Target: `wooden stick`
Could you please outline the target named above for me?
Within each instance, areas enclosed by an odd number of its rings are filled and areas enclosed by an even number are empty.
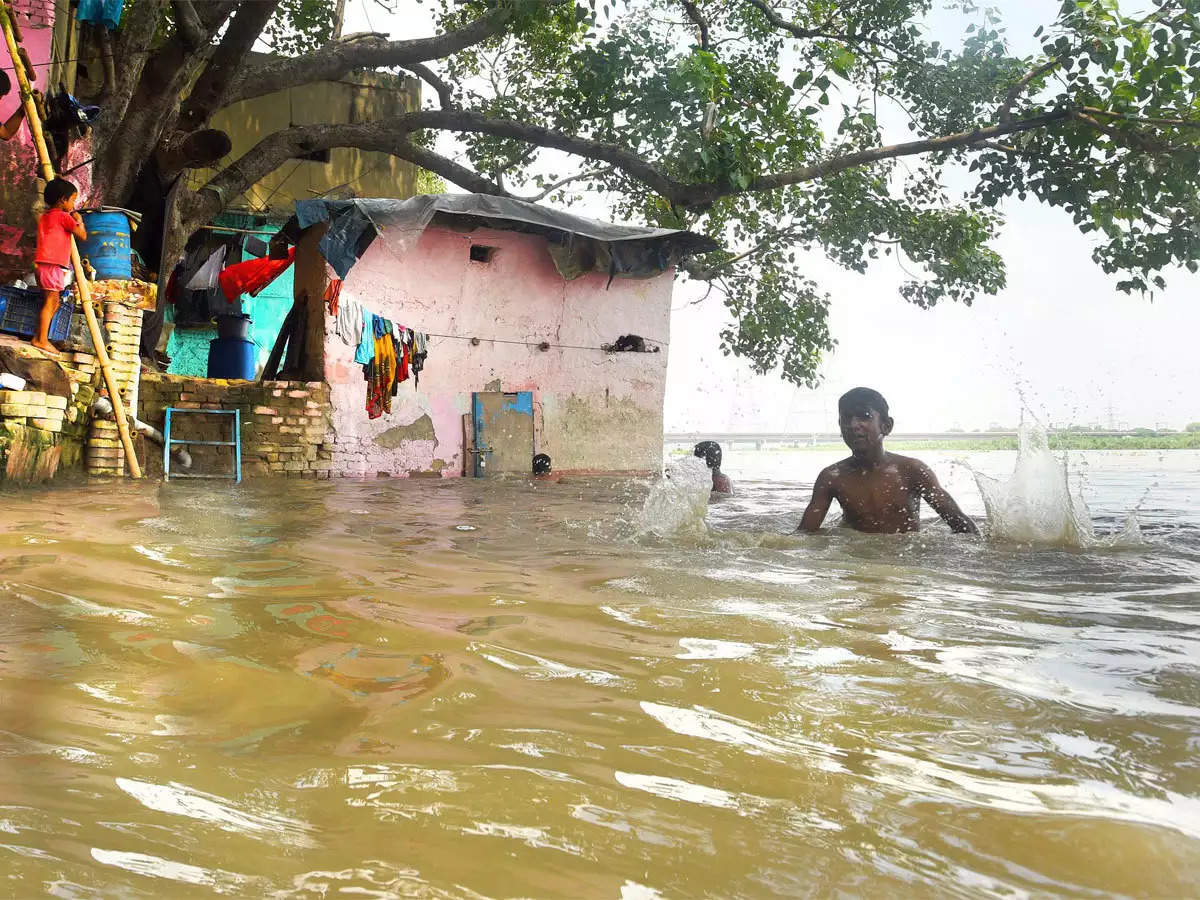
[[[83,267],[73,234],[71,240],[71,259],[77,286],[85,317],[112,404],[118,431],[124,450],[130,474],[133,478],[142,478],[142,472],[136,456],[120,391],[94,310],[89,281]],[[55,173],[45,141],[40,118],[33,100],[32,88],[19,56],[20,50],[15,41],[9,7],[0,4],[0,21],[9,53],[13,61],[28,124],[38,152],[45,181],[53,180]]]

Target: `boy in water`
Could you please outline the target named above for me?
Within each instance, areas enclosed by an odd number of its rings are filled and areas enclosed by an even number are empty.
[[[721,472],[722,452],[720,445],[716,442],[711,440],[699,442],[695,445],[693,453],[695,457],[704,459],[712,475],[712,492],[717,494],[732,495],[733,491],[732,483],[728,476]]]
[[[839,399],[839,425],[843,439],[851,451],[851,456],[824,469],[816,480],[811,501],[797,531],[818,532],[833,499],[837,499],[843,511],[843,524],[860,531],[878,533],[916,532],[920,527],[920,502],[923,497],[955,532],[978,534],[976,526],[938,482],[932,471],[921,461],[883,451],[883,438],[892,432],[894,423],[888,412],[888,402],[876,391],[862,387],[852,389]]]
[[[44,199],[47,209],[39,219],[35,266],[39,285],[43,290],[45,298],[40,314],[36,333],[31,342],[36,347],[45,352],[56,353],[56,349],[49,342],[48,333],[53,317],[58,309],[71,264],[71,236],[85,241],[87,234],[79,214],[73,210],[79,193],[72,183],[57,177],[45,186]]]

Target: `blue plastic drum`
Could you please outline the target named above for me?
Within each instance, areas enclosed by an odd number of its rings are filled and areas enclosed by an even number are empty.
[[[127,280],[132,277],[130,239],[130,223],[127,215],[120,211],[82,212],[82,217],[88,237],[79,248],[81,257],[87,258],[95,270],[98,280],[116,279]],[[152,265],[158,265],[156,259]]]
[[[207,371],[207,377],[212,378],[254,380],[256,369],[256,347],[253,341],[237,338],[218,338],[210,341]]]

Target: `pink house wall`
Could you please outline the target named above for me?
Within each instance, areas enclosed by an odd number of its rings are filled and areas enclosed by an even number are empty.
[[[35,208],[40,210],[38,187],[40,168],[28,127],[23,123],[18,133],[12,140],[0,143],[0,280],[27,274],[31,268],[36,242]],[[36,88],[47,94],[53,38],[54,0],[15,0],[14,7],[23,35],[22,45],[28,53],[36,74]],[[6,120],[20,105],[19,89],[7,48],[0,48],[0,65],[10,77],[13,89],[0,100],[0,121]],[[85,165],[67,176],[80,188],[81,208],[92,200],[91,167]],[[68,167],[87,160],[91,156],[90,141],[75,141],[68,156]]]
[[[551,454],[556,472],[636,473],[659,471],[662,457],[663,409],[673,272],[651,279],[614,279],[606,290],[607,274],[593,273],[568,282],[557,273],[541,236],[485,229],[464,233],[431,226],[408,253],[399,252],[378,238],[351,271],[340,294],[397,323],[433,334],[459,337],[430,337],[428,362],[418,388],[411,379],[400,386],[391,414],[369,421],[365,411],[365,383],[351,348],[336,335],[332,319],[326,322],[325,364],[337,437],[334,454],[335,473],[351,475],[430,473],[459,476],[463,470],[463,414],[470,412],[471,394],[499,382],[502,390],[534,392],[535,450]],[[558,346],[596,348],[629,332],[664,342],[660,353],[614,353]],[[496,248],[490,263],[474,262],[468,257],[472,243]],[[556,344],[548,351],[495,340]]]

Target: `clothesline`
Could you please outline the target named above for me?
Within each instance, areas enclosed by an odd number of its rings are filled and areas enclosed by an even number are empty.
[[[274,237],[279,231],[260,231],[231,227],[233,226],[213,225],[204,225],[199,227],[204,230],[255,235],[267,236]]]
[[[496,343],[536,347],[540,348],[544,346],[548,349],[567,349],[603,352],[610,352],[601,347],[578,345],[568,345],[553,343],[546,341],[525,341],[505,339],[443,334],[427,332],[427,336],[466,341],[477,341],[481,343],[485,341]],[[665,342],[652,339],[644,339],[647,344],[654,344],[661,347],[668,346]]]

